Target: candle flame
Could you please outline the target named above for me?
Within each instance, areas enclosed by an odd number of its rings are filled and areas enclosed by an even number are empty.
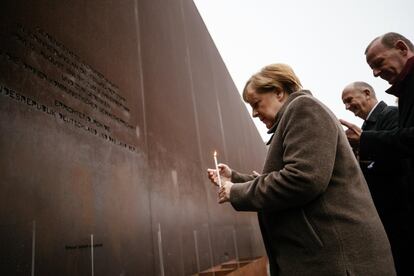
[[[217,153],[218,152],[214,151],[214,157],[217,157]]]

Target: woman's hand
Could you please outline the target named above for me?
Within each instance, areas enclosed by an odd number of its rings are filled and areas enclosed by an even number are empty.
[[[218,197],[218,201],[220,204],[231,201],[230,200],[230,193],[231,187],[235,184],[229,181],[225,181],[222,186],[219,190]]]
[[[232,172],[231,168],[228,165],[220,163],[222,164],[218,164],[219,172],[221,179],[222,188],[221,186],[218,193],[218,201],[220,204],[223,203],[228,202],[230,198],[230,190],[231,188],[234,184],[230,181]],[[209,169],[211,168],[207,169],[208,177],[213,184],[217,186],[219,186],[218,182],[218,178],[217,171],[214,169]]]
[[[227,181],[230,181],[232,172],[231,168],[228,165],[220,163],[218,166],[219,170],[219,173],[221,177],[221,182],[223,183]],[[207,170],[208,176],[208,177],[212,183],[218,186],[218,178],[216,170],[208,168]]]

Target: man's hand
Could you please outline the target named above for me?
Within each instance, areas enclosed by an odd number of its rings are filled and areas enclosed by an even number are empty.
[[[235,184],[229,181],[225,181],[219,191],[218,196],[218,201],[220,204],[231,201],[230,200],[230,193],[231,187]]]
[[[362,131],[359,127],[351,123],[344,120],[340,119],[340,123],[348,128],[345,132],[346,136],[347,136],[348,140],[352,147],[359,147],[360,142],[360,138]]]

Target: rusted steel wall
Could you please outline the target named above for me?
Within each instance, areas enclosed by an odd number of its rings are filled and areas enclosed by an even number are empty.
[[[264,254],[255,213],[236,213],[229,205],[219,206],[216,201],[216,191],[206,179],[205,168],[214,166],[212,152],[218,150],[220,162],[225,162],[240,170],[260,170],[265,153],[265,147],[192,1],[131,0],[125,1],[103,1],[4,0],[0,5],[0,275],[153,275],[188,275],[236,257],[247,258]]]

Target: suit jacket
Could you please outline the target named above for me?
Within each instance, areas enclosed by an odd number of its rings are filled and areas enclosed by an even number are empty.
[[[232,181],[235,182],[230,192],[230,202],[237,211],[257,211],[264,242],[268,255],[272,275],[286,276],[301,275],[311,276],[362,275],[366,276],[395,275],[394,266],[389,244],[358,163],[353,154],[347,139],[339,122],[327,107],[304,91],[298,91],[290,95],[278,113],[275,124],[269,131],[274,132],[270,144],[262,175],[255,177],[232,171]]]
[[[401,160],[388,156],[377,156],[368,160],[360,160],[360,165],[371,192],[375,205],[384,223],[386,224],[385,217],[392,217],[398,212],[405,212],[407,209],[407,193],[405,185],[403,181],[403,165]],[[395,130],[398,126],[398,108],[392,106],[388,106],[381,100],[364,123],[361,130],[366,131]]]

